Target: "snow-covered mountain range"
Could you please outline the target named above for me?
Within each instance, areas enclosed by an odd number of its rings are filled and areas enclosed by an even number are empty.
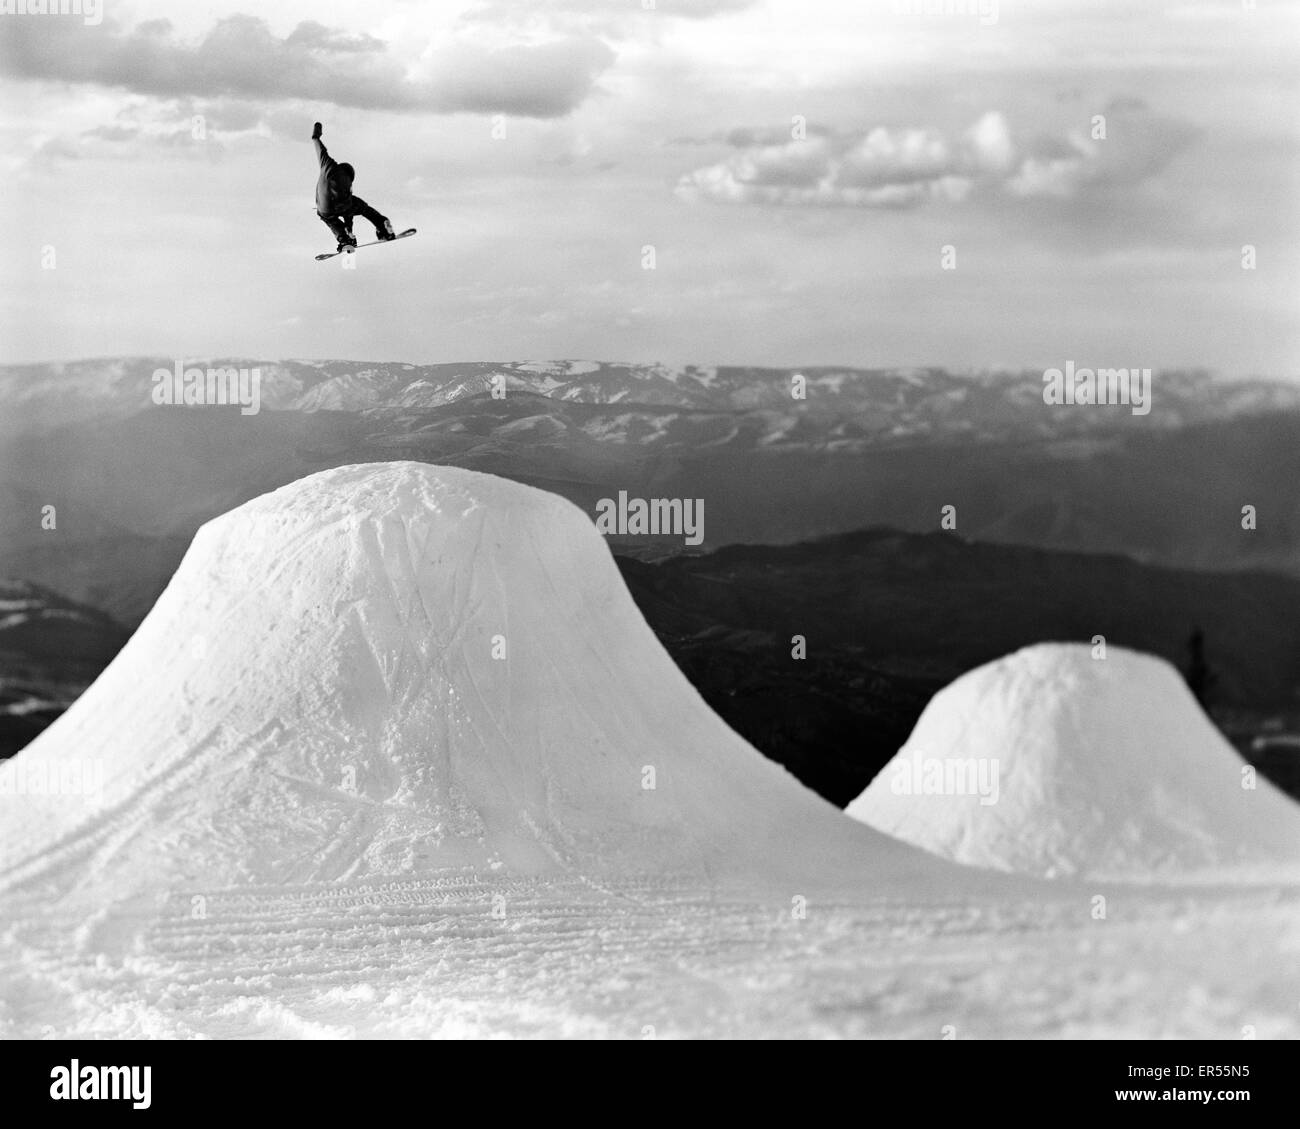
[[[605,411],[593,433],[657,407],[666,422],[677,412],[765,413],[763,440],[770,444],[798,443],[799,435],[784,433],[807,416],[851,416],[855,425],[832,435],[847,443],[886,442],[920,438],[1006,438],[1012,435],[1086,434],[1114,426],[1127,411],[1080,411],[1044,404],[1042,373],[1001,371],[955,373],[942,369],[875,369],[817,366],[798,369],[605,362],[578,360],[417,364],[326,360],[270,361],[236,357],[185,357],[183,367],[259,370],[261,408],[276,411],[413,411],[442,407],[483,394],[528,394],[567,404],[628,409],[627,417]],[[129,357],[0,367],[0,400],[11,409],[0,429],[46,430],[89,419],[119,418],[149,407],[157,369],[174,370],[176,357]],[[1261,412],[1300,410],[1300,383],[1268,379],[1215,380],[1202,370],[1156,372],[1150,426],[1167,428]]]
[[[955,507],[957,533],[968,538],[1075,551],[1121,553],[1142,561],[1203,569],[1269,568],[1300,574],[1300,396],[1295,385],[1266,381],[1220,382],[1198,373],[1157,373],[1151,414],[1137,418],[1124,409],[1046,406],[1035,374],[953,374],[938,370],[805,370],[807,398],[794,400],[792,370],[677,368],[580,362],[418,365],[291,361],[262,364],[259,411],[246,416],[238,407],[157,405],[150,399],[155,369],[173,370],[168,358],[134,358],[0,368],[0,575],[26,578],[102,608],[130,627],[149,609],[199,524],[268,490],[329,467],[361,462],[411,460],[485,471],[559,493],[589,513],[622,490],[639,497],[705,499],[702,551],[733,543],[783,544],[882,525],[918,533],[936,530],[945,506]],[[685,550],[680,536],[613,537],[621,553],[653,560]],[[253,358],[190,358],[195,364],[257,366]],[[1243,532],[1241,506],[1248,501],[1259,513],[1255,529]],[[58,512],[57,533],[44,527],[39,516],[48,505]]]

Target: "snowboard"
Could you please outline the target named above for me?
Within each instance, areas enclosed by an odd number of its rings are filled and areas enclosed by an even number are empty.
[[[316,261],[323,261],[344,253],[352,253],[361,247],[372,246],[395,241],[416,234],[417,229],[411,228],[396,234],[393,240],[375,240],[365,243],[360,243],[353,247],[347,248],[345,252],[334,251],[336,252],[319,254],[315,256]]]

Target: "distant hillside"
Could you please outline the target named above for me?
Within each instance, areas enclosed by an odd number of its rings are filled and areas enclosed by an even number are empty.
[[[0,757],[8,757],[24,746],[72,703],[124,645],[130,633],[103,613],[66,599],[30,582],[0,579]]]

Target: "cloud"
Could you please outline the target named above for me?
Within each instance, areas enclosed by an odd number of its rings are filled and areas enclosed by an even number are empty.
[[[379,39],[332,30],[312,21],[301,23],[285,38],[277,38],[261,18],[236,14],[220,20],[195,44],[180,40],[167,20],[150,20],[130,30],[108,24],[90,29],[66,20],[7,20],[0,71],[11,76],[116,87],[155,97],[229,97],[262,101],[309,100],[367,109],[406,111],[506,113],[524,117],[551,118],[565,116],[589,96],[599,75],[613,63],[615,53],[596,36],[574,35],[535,44],[490,47],[455,39],[431,52],[424,61],[429,78],[410,78]]]
[[[1155,115],[1139,114],[1131,117],[1129,111],[1139,109],[1138,103],[1114,104],[1107,109],[1122,120],[1108,122],[1106,139],[1096,139],[1072,132],[1063,142],[1040,141],[1031,147],[1004,186],[1012,195],[1023,198],[1041,197],[1063,200],[1102,196],[1134,188],[1161,173],[1200,133],[1188,123]]]
[[[1183,123],[1150,115],[1130,115],[1141,107],[1132,102],[1115,107],[1124,113],[1123,125],[1110,140],[1093,140],[1073,134],[1064,139],[1042,138],[1018,146],[1002,113],[988,111],[960,136],[950,137],[931,129],[878,127],[856,137],[830,134],[777,142],[735,131],[723,136],[741,150],[724,161],[693,170],[678,181],[677,195],[690,201],[832,207],[911,208],[933,201],[961,202],[977,191],[1002,191],[1015,197],[1064,200],[1135,186],[1159,173],[1195,137],[1195,130]]]
[[[220,100],[204,107],[203,114],[211,128],[222,131],[236,132],[256,129],[265,119],[260,109],[251,103],[236,101]],[[300,118],[295,114],[294,121],[300,123]],[[301,132],[301,125],[295,132]]]
[[[717,16],[736,13],[755,7],[759,0],[657,0],[655,9],[666,14],[691,19],[708,19]],[[622,0],[594,0],[603,7],[611,7],[622,2]],[[582,3],[584,0],[567,0],[572,3]]]
[[[547,118],[563,116],[580,104],[592,90],[596,78],[614,62],[614,52],[597,38],[571,38],[532,46],[521,45],[491,48],[466,43],[444,49],[430,64],[436,76],[427,86],[427,109],[475,112],[504,112],[528,117]]]
[[[1131,95],[1118,95],[1110,100],[1105,107],[1104,112],[1108,114],[1113,113],[1142,112],[1148,108],[1145,100],[1139,97]]]
[[[286,45],[349,54],[381,52],[385,49],[382,41],[367,34],[351,35],[329,28],[314,21],[304,21],[297,26],[284,41]]]
[[[858,137],[824,135],[746,148],[724,162],[692,171],[678,182],[679,196],[721,202],[881,208],[909,208],[934,199],[964,200],[979,179],[1003,170],[1011,161],[1011,144],[1006,122],[999,113],[986,114],[963,136],[952,141],[934,130],[876,128]]]
[[[761,146],[779,146],[791,140],[791,127],[736,127],[731,129],[699,135],[683,135],[672,138],[666,143],[671,146],[708,146],[723,144],[733,148],[745,149]],[[804,126],[806,134],[815,137],[834,137],[833,132],[822,125],[811,123]]]
[[[107,124],[80,131],[75,137],[56,137],[43,143],[31,154],[30,163],[36,167],[56,165],[61,162],[94,159],[138,160],[149,147],[173,150],[188,150],[190,156],[206,156],[210,159],[219,159],[226,149],[216,135],[210,135],[204,139],[196,138],[189,120],[179,125],[165,120],[146,123],[130,122]]]
[[[574,17],[591,20],[614,20],[620,23],[636,17],[652,18],[666,16],[694,20],[705,20],[741,12],[757,7],[761,0],[653,0],[653,7],[644,7],[641,0],[531,0],[522,9],[517,0],[487,0],[465,11],[461,17],[463,22],[499,24],[507,20]]]
[[[140,134],[140,128],[135,125],[123,125],[112,124],[103,125],[84,131],[81,136],[85,138],[93,138],[113,143],[132,141],[138,138]]]

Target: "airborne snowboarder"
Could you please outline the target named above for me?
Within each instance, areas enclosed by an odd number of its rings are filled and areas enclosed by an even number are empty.
[[[363,200],[351,193],[355,174],[352,164],[338,162],[331,157],[321,140],[322,123],[315,122],[312,137],[319,163],[320,170],[316,187],[316,209],[318,215],[336,237],[339,254],[358,245],[352,230],[353,218],[359,214],[375,226],[377,239],[386,242],[397,238],[390,221]]]

